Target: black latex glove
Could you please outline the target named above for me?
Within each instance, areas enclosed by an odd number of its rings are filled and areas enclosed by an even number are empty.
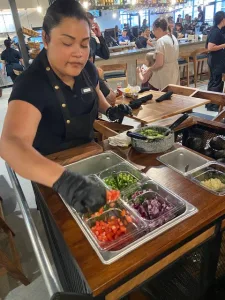
[[[75,173],[65,170],[58,180],[53,184],[53,189],[62,196],[64,200],[78,212],[84,213],[88,211],[95,212],[101,207],[106,204],[106,190],[104,187],[97,184],[86,177],[79,174]]]
[[[118,106],[110,107],[108,108],[106,112],[106,116],[112,121],[118,121],[124,118],[124,116],[128,115],[132,115],[132,111],[131,107],[125,104],[119,104]]]

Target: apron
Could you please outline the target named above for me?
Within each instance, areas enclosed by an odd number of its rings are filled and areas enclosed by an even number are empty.
[[[87,94],[93,99],[93,106],[90,112],[79,116],[71,117],[67,104],[65,97],[61,88],[61,83],[51,68],[46,55],[43,52],[41,56],[41,61],[44,66],[49,80],[51,85],[55,92],[56,98],[60,106],[64,121],[65,125],[65,137],[60,145],[54,145],[54,150],[51,144],[44,150],[49,154],[57,152],[85,144],[90,142],[94,139],[94,135],[93,124],[95,120],[98,113],[98,96],[96,91],[85,69],[82,70],[81,75],[76,78],[75,84],[79,84],[79,82],[84,81],[85,83],[85,88],[82,89],[82,95],[85,91],[91,91]]]

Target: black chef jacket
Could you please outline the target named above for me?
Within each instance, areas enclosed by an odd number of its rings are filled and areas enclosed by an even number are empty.
[[[63,142],[66,133],[65,124],[59,102],[57,101],[55,91],[50,83],[45,69],[41,62],[40,55],[34,60],[31,66],[18,77],[14,85],[9,101],[20,100],[30,103],[39,110],[42,115],[34,142],[33,146],[42,154],[49,154],[47,149],[49,145],[56,145]],[[81,116],[90,112],[93,106],[93,100],[90,94],[83,94],[82,92],[87,87],[81,75],[75,77],[75,84],[73,90],[59,79],[60,87],[64,94],[71,117]],[[85,67],[92,85],[96,87],[98,83],[98,74],[94,65],[89,60]]]
[[[224,72],[225,62],[225,50],[223,49],[220,50],[216,51],[209,52],[209,63],[210,67],[214,69],[214,70],[217,69],[219,70],[215,72],[222,73]],[[225,36],[223,35],[221,30],[216,26],[214,26],[209,33],[208,36],[206,44],[206,48],[208,47],[208,43],[212,43],[216,45],[218,45],[225,44]]]
[[[1,60],[3,60],[8,64],[15,63],[19,63],[19,60],[22,58],[20,52],[12,48],[8,48],[10,49],[6,49],[2,52],[1,56]]]

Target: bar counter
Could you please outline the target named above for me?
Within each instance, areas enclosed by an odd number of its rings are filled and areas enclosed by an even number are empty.
[[[170,272],[169,279],[173,274],[169,268],[177,267],[176,275],[181,270],[184,263],[188,267],[189,276],[194,276],[197,287],[192,289],[189,281],[185,282],[185,287],[188,292],[193,294],[188,299],[201,299],[196,297],[204,294],[212,284],[217,274],[224,275],[224,256],[219,257],[222,235],[225,225],[224,219],[225,213],[225,196],[219,197],[208,192],[156,160],[157,155],[140,154],[131,148],[122,150],[117,147],[112,148],[106,139],[102,144],[104,151],[112,150],[131,162],[155,181],[172,191],[197,207],[198,213],[143,245],[110,265],[104,265],[100,260],[68,210],[59,196],[52,189],[33,183],[38,206],[41,213],[58,274],[64,292],[69,292],[68,298],[50,298],[53,299],[93,299],[92,297],[99,299],[113,300],[120,299],[148,281],[152,282],[152,278],[161,274],[167,274],[168,267]],[[50,157],[55,161],[64,164],[70,163],[83,153],[91,150],[93,156],[94,144],[89,147],[85,146],[79,147],[64,151]],[[197,124],[204,124],[210,127],[218,127],[220,131],[225,129],[225,125],[193,117],[188,119],[181,126],[185,128]],[[97,153],[100,151],[98,144]],[[177,143],[176,147],[180,147]]]
[[[150,48],[136,49],[128,49],[129,46],[118,46],[114,47],[109,48],[111,53],[110,53],[110,57],[108,60],[104,60],[98,57],[96,57],[96,63],[95,61],[96,66],[100,67],[101,65],[122,64],[127,63],[128,77],[128,81],[131,85],[135,85],[136,83],[136,62],[137,60],[144,61],[146,53],[155,51],[154,47]],[[181,42],[179,43],[180,51],[180,55],[193,52],[194,50],[205,47],[205,41],[199,40],[200,41],[185,42]],[[111,52],[111,51],[115,50],[119,52]],[[123,49],[123,51],[119,51],[121,49]]]

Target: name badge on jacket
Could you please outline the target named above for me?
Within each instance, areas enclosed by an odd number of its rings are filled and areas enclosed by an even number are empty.
[[[84,94],[92,93],[93,92],[92,87],[86,87],[81,89],[81,93]]]

